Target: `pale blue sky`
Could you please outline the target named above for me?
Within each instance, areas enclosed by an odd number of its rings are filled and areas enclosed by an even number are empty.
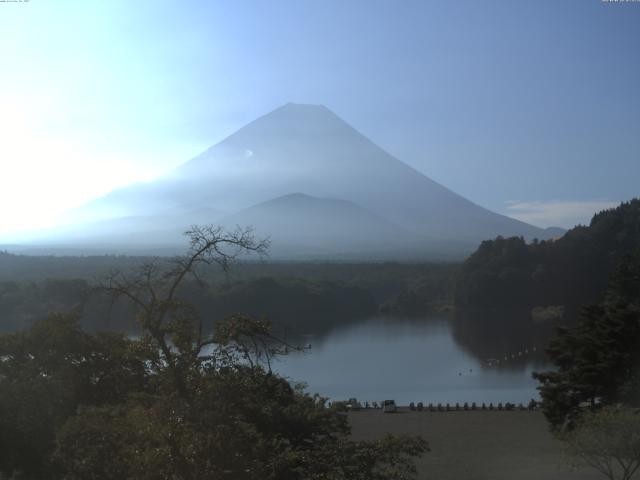
[[[483,206],[545,226],[556,223],[566,227],[589,218],[594,210],[640,194],[640,3],[605,3],[600,0],[408,1],[383,0],[199,1],[122,0],[95,1],[32,0],[27,3],[0,3],[0,159],[2,170],[0,196],[1,231],[53,223],[60,212],[119,185],[152,178],[185,161],[258,116],[288,101],[324,104],[384,148],[437,181]]]

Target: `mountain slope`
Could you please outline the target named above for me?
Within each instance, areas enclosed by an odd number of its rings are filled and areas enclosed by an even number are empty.
[[[314,197],[340,199],[354,203],[402,228],[416,239],[427,239],[432,242],[456,241],[470,244],[499,235],[545,238],[549,236],[544,230],[495,213],[476,205],[439,184],[385,152],[325,107],[310,105],[288,104],[252,122],[224,140],[155,182],[135,185],[115,191],[87,205],[75,213],[79,220],[141,215],[159,217],[168,209],[183,210],[186,217],[191,209],[209,207],[228,215],[256,204],[294,192],[301,192]]]
[[[253,206],[220,220],[221,224],[231,229],[238,225],[251,225],[259,236],[268,235],[271,241],[270,254],[277,257],[297,255],[312,257],[327,255],[363,256],[387,252],[397,252],[410,247],[415,250],[415,245],[409,243],[411,235],[404,229],[351,202],[334,199],[322,199],[298,193],[275,198]]]

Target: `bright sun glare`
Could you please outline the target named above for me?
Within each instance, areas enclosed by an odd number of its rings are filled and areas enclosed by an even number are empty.
[[[43,116],[42,108],[24,99],[12,102],[2,98],[2,114],[0,118],[0,156],[3,160],[3,182],[0,191],[0,202],[2,206],[2,223],[0,227],[0,235],[27,229],[48,227],[57,223],[64,211],[77,206],[92,198],[105,193],[114,187],[137,181],[150,179],[157,172],[150,172],[138,167],[128,159],[108,155],[100,156],[90,151],[80,142],[56,139],[54,135],[46,135],[37,125],[37,120]]]

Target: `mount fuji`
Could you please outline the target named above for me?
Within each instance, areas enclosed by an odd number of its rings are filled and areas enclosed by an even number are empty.
[[[111,245],[183,246],[185,241],[179,234],[194,223],[213,223],[227,226],[252,225],[257,236],[271,236],[274,256],[285,258],[429,258],[460,257],[472,251],[480,241],[500,235],[543,239],[552,236],[545,230],[493,212],[462,197],[384,151],[324,106],[289,103],[255,120],[201,154],[155,181],[121,188],[88,203],[72,212],[74,222],[64,229],[43,233],[39,242],[81,246],[100,245],[105,248]]]

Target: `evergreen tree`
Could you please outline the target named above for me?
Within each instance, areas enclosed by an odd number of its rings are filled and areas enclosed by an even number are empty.
[[[563,305],[572,311],[581,305],[599,302],[607,286],[607,282],[624,256],[632,252],[640,243],[640,199],[636,198],[613,209],[603,211],[595,215],[588,226],[577,226],[556,240],[527,243],[521,238],[499,238],[485,241],[462,265],[456,277],[455,288],[455,305],[461,308],[519,308],[530,309],[537,306]]]
[[[558,368],[554,371],[533,374],[541,383],[540,390],[543,401],[543,410],[554,430],[572,427],[586,405],[593,409],[600,405],[619,403],[637,405],[640,401],[640,249],[633,255],[626,256],[612,279],[604,300],[600,305],[586,307],[583,311],[581,321],[575,328],[559,328],[556,337],[551,340],[547,353]]]

